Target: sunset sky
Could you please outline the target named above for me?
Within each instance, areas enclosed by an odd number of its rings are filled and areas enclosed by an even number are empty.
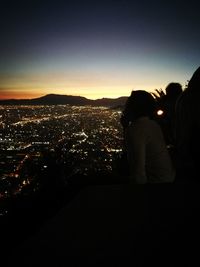
[[[58,1],[22,1],[2,1],[1,6],[0,26],[1,30],[0,55],[0,98],[32,98],[51,93],[70,95],[79,95],[93,99],[105,97],[111,97],[128,96],[133,89],[142,89],[151,91],[157,88],[165,88],[169,82],[179,82],[184,86],[187,81],[200,64],[200,21],[198,1],[151,1],[106,0],[94,1]]]

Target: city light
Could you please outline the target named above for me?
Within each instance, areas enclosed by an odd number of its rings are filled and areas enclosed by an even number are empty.
[[[57,164],[67,178],[77,174],[83,175],[89,175],[100,172],[109,173],[113,170],[113,159],[122,152],[123,135],[120,122],[121,110],[102,107],[80,106],[61,105],[31,106],[0,106],[0,117],[1,121],[0,128],[0,148],[1,152],[0,159],[0,180],[1,186],[0,190],[1,198],[25,192],[27,187],[35,192],[39,189],[39,185],[44,175],[53,175],[53,166]],[[60,175],[56,172],[55,176]]]

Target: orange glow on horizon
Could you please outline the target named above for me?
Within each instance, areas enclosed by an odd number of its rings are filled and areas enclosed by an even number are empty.
[[[10,89],[0,89],[0,100],[15,99],[29,99],[38,98],[44,96],[48,94],[69,95],[85,97],[89,99],[93,99],[108,98],[117,98],[123,96],[128,96],[131,92],[131,90],[127,89],[115,88],[116,90],[113,88],[108,87],[106,88],[96,87],[95,89],[77,88],[73,90],[72,88],[64,89],[59,89],[55,90],[49,89],[49,90],[45,88],[40,90],[36,89],[24,90],[23,91],[15,89],[14,90]]]
[[[42,87],[39,89],[29,85],[25,89],[25,87],[21,90],[16,87],[12,88],[11,87],[5,88],[0,88],[0,100],[13,99],[29,99],[38,98],[44,96],[48,94],[69,95],[87,97],[85,98],[91,99],[112,98],[116,98],[130,95],[132,90],[144,90],[152,93],[155,89],[151,86],[146,86],[142,84],[134,88],[130,84],[118,85],[112,85],[112,84],[105,86],[99,85],[97,84],[93,86],[82,86],[84,85],[68,86],[48,86]],[[58,89],[52,89],[56,87]]]
[[[14,92],[11,91],[7,92],[0,92],[0,100],[13,99],[31,99],[35,98],[40,97],[44,94],[40,93],[36,93],[32,92],[33,93],[21,92]]]
[[[164,83],[163,79],[156,80],[152,77],[145,79],[138,71],[134,76],[130,70],[123,74],[123,70],[119,71],[111,70],[107,72],[100,73],[93,71],[77,71],[75,72],[71,71],[67,72],[57,71],[49,71],[38,73],[32,72],[3,75],[0,76],[0,99],[31,99],[44,96],[48,94],[71,95],[85,97],[89,99],[116,98],[130,95],[132,90],[144,90],[149,92],[153,92],[156,89],[164,88],[168,81]]]
[[[93,99],[93,100],[101,98],[117,98],[122,96],[126,96],[125,94],[121,95],[113,94],[106,95],[98,94],[99,93],[95,94],[91,95],[92,94],[81,94],[73,93],[69,94],[53,92],[49,93],[21,93],[11,92],[1,93],[0,91],[0,100],[18,99],[29,99],[38,98],[44,96],[48,94],[68,95],[69,95],[85,97],[89,99]]]
[[[120,73],[112,70],[102,74],[90,71],[80,72],[53,72],[31,73],[30,72],[4,76],[2,74],[0,88],[0,99],[31,99],[44,96],[48,94],[71,95],[85,97],[89,99],[116,98],[130,95],[132,90],[139,90],[154,91],[155,88],[161,88],[160,84],[156,84],[154,80],[145,81],[139,76],[132,77],[132,73],[130,71],[124,74]]]

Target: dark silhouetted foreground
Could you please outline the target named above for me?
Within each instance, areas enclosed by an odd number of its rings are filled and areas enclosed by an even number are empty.
[[[199,187],[194,186],[170,184],[142,185],[133,186],[118,184],[119,185],[89,186],[84,188],[52,218],[50,218],[31,236],[18,244],[16,239],[15,246],[7,245],[7,250],[4,246],[4,255],[3,259],[7,262],[3,266],[111,266],[198,266],[198,250],[199,226],[198,222],[199,204]]]
[[[179,180],[184,179],[198,182],[199,180],[200,146],[200,107],[199,103],[200,97],[200,67],[195,72],[190,80],[186,89],[181,95],[177,102],[176,115],[176,140],[177,162],[177,176]]]

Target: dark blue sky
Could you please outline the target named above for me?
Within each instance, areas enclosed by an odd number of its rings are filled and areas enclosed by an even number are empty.
[[[140,89],[151,90],[155,88],[166,87],[167,83],[174,81],[184,84],[191,76],[194,71],[200,64],[200,21],[198,1],[110,1],[78,1],[1,1],[1,14],[0,23],[1,31],[0,54],[0,80],[1,98],[12,96],[17,97],[26,97],[37,96],[49,93],[75,94],[93,98],[105,96],[112,97],[123,95],[129,95],[132,89]]]

